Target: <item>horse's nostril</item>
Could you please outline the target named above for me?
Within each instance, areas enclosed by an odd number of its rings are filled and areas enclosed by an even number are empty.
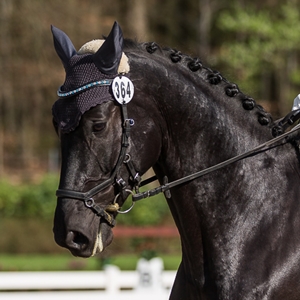
[[[87,247],[89,243],[89,240],[82,234],[78,232],[74,231],[69,231],[66,237],[66,243],[69,248],[74,249],[81,250],[85,250]]]
[[[78,232],[79,233],[75,233],[75,235],[74,242],[80,245],[87,245],[88,243],[88,239],[82,234]]]

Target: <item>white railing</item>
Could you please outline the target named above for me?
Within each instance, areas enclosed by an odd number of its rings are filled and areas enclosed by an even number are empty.
[[[121,271],[115,266],[110,265],[106,267],[104,271],[92,271],[38,272],[0,272],[0,300],[34,300],[41,299],[46,300],[50,299],[61,300],[84,300],[95,299],[104,300],[108,299],[125,300],[142,300],[154,299],[157,300],[167,300],[176,275],[176,271],[162,271],[159,260],[156,258],[149,262],[140,261],[136,271]]]

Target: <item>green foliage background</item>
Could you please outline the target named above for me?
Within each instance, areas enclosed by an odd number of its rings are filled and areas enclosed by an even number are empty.
[[[37,182],[31,183],[21,183],[15,184],[5,179],[0,180],[0,218],[7,218],[11,217],[22,218],[36,218],[51,219],[53,216],[55,205],[55,194],[58,184],[58,175],[48,174]]]
[[[279,5],[275,8],[271,10],[266,8],[262,9],[258,8],[255,2],[249,3],[246,8],[237,2],[230,11],[225,11],[220,14],[217,23],[218,28],[227,36],[230,34],[236,39],[226,39],[220,49],[220,53],[219,60],[233,68],[235,75],[235,80],[242,82],[246,90],[258,90],[255,96],[260,97],[258,86],[259,81],[263,80],[262,74],[267,74],[276,76],[280,76],[279,81],[280,87],[284,91],[279,90],[280,96],[285,97],[284,101],[287,105],[282,104],[281,109],[284,113],[290,103],[287,99],[293,100],[294,96],[298,95],[299,89],[300,75],[297,60],[298,62],[300,39],[300,31],[298,26],[300,14],[299,10],[295,5],[295,1],[280,1]],[[297,84],[297,89],[292,89],[287,92],[283,84],[290,81],[290,88],[293,84]],[[271,87],[276,90],[275,86]]]
[[[52,220],[53,218],[56,202],[55,192],[58,186],[59,177],[54,174],[46,174],[37,182],[12,184],[14,183],[4,179],[0,180],[0,218],[8,218],[12,217],[17,218],[37,218],[45,220]],[[137,202],[132,210],[127,214],[118,216],[118,224],[123,225],[136,225],[140,226],[153,225],[160,223],[164,217],[168,216],[168,208],[163,194],[145,200]],[[128,198],[124,209],[131,204]]]

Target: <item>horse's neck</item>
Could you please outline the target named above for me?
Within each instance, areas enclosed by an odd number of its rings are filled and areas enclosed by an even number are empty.
[[[270,126],[264,126],[258,122],[259,109],[255,108],[250,111],[243,108],[239,95],[235,97],[230,97],[225,94],[225,85],[222,81],[219,85],[208,84],[202,77],[190,74],[188,70],[184,73],[177,73],[175,67],[163,75],[156,73],[158,82],[152,85],[150,92],[157,89],[157,94],[153,96],[163,116],[164,124],[162,157],[155,169],[161,175],[168,175],[169,182],[191,174],[247,151],[272,138]],[[191,248],[200,252],[204,249],[202,243],[205,238],[201,237],[202,232],[222,235],[217,224],[221,216],[226,223],[226,218],[237,217],[226,211],[230,205],[238,211],[237,205],[244,202],[251,193],[248,181],[253,174],[266,176],[263,172],[257,174],[257,169],[262,167],[262,159],[252,159],[238,163],[219,171],[176,188],[171,191],[172,198],[168,201],[182,238],[184,256],[192,258]],[[184,263],[197,265],[200,270],[203,266],[200,260],[192,262],[188,260]],[[258,178],[252,182],[256,182],[260,191],[259,183],[263,178]],[[192,221],[194,227],[187,230],[187,224]],[[238,193],[237,197],[231,197],[229,193]],[[243,186],[245,194],[242,189],[237,190],[237,186]],[[272,188],[267,182],[266,187]],[[225,226],[222,230],[229,229]],[[270,154],[271,159],[275,158]]]
[[[179,170],[183,173],[205,167],[250,149],[262,142],[272,138],[270,127],[261,125],[257,120],[262,120],[270,126],[271,122],[271,118],[254,103],[252,108],[246,102],[251,99],[239,91],[236,85],[231,84],[220,75],[203,66],[196,71],[189,67],[190,58],[183,56],[180,62],[174,63],[171,57],[173,52],[164,51],[161,53],[149,54],[139,49],[129,54],[132,71],[131,76],[136,83],[137,93],[141,92],[140,101],[144,101],[145,96],[150,98],[150,102],[155,102],[162,118],[161,126],[163,137],[163,148],[162,157],[165,162],[164,167],[171,168],[170,173],[178,175],[174,170]],[[150,104],[146,109],[152,111]]]
[[[211,290],[227,277],[228,295],[235,281],[241,264],[256,270],[260,267],[256,264],[250,266],[244,253],[259,243],[261,224],[267,221],[268,229],[276,236],[279,231],[277,220],[282,221],[282,209],[288,215],[288,207],[297,198],[297,192],[289,187],[295,185],[293,173],[300,172],[293,145],[288,144],[238,162],[218,171],[171,189],[171,197],[168,202],[181,236],[183,255],[183,262],[179,271],[178,281],[193,282],[195,287],[212,284]],[[149,74],[153,75],[143,87],[144,95],[151,95],[151,101],[154,99],[159,112],[161,122],[159,128],[162,132],[162,150],[160,159],[154,168],[161,180],[167,174],[170,182],[247,151],[272,138],[271,126],[265,126],[257,120],[261,117],[259,107],[252,110],[244,109],[241,102],[241,94],[231,97],[225,94],[225,83],[221,82],[217,86],[208,83],[203,76],[197,76],[183,70],[176,74],[176,67],[163,66],[160,70],[159,64],[151,63],[151,69],[149,73],[145,70],[143,75]],[[194,290],[194,297],[186,297],[190,299],[198,299],[201,292]],[[264,247],[260,247],[257,253],[259,256]],[[141,77],[137,76],[137,80],[141,81]],[[270,207],[272,216],[270,219]]]
[[[162,147],[161,158],[158,162],[157,169],[161,170],[160,173],[168,176],[170,180],[175,180],[216,164],[234,156],[245,152],[272,138],[271,130],[271,119],[268,120],[269,116],[254,103],[253,108],[245,107],[244,99],[248,97],[239,91],[233,93],[229,90],[235,87],[223,78],[217,85],[207,79],[213,71],[204,68],[194,73],[187,67],[188,63],[184,62],[175,64],[166,56],[135,53],[131,55],[132,78],[136,84],[137,93],[139,101],[143,101],[147,111],[152,112],[154,102],[158,112],[155,117],[159,119],[160,126],[157,130],[162,132]],[[270,122],[264,125],[257,120],[264,118]],[[200,196],[195,194],[195,199]],[[215,180],[212,175],[211,180]]]
[[[168,108],[161,108],[165,115],[166,125],[164,134],[166,150],[164,154],[165,165],[170,171],[172,177],[189,175],[191,173],[218,163],[234,156],[250,150],[261,143],[271,138],[271,129],[258,123],[256,114],[245,110],[238,99],[230,98],[225,95],[224,91],[224,87],[209,85],[200,78],[194,77],[191,82],[176,79],[171,84],[173,91],[166,90],[161,99],[160,98],[157,104]],[[168,85],[167,81],[161,85]]]

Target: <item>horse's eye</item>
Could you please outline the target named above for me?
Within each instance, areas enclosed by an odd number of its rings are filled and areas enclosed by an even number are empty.
[[[106,123],[95,123],[93,126],[93,132],[97,132],[101,131],[106,127]]]

